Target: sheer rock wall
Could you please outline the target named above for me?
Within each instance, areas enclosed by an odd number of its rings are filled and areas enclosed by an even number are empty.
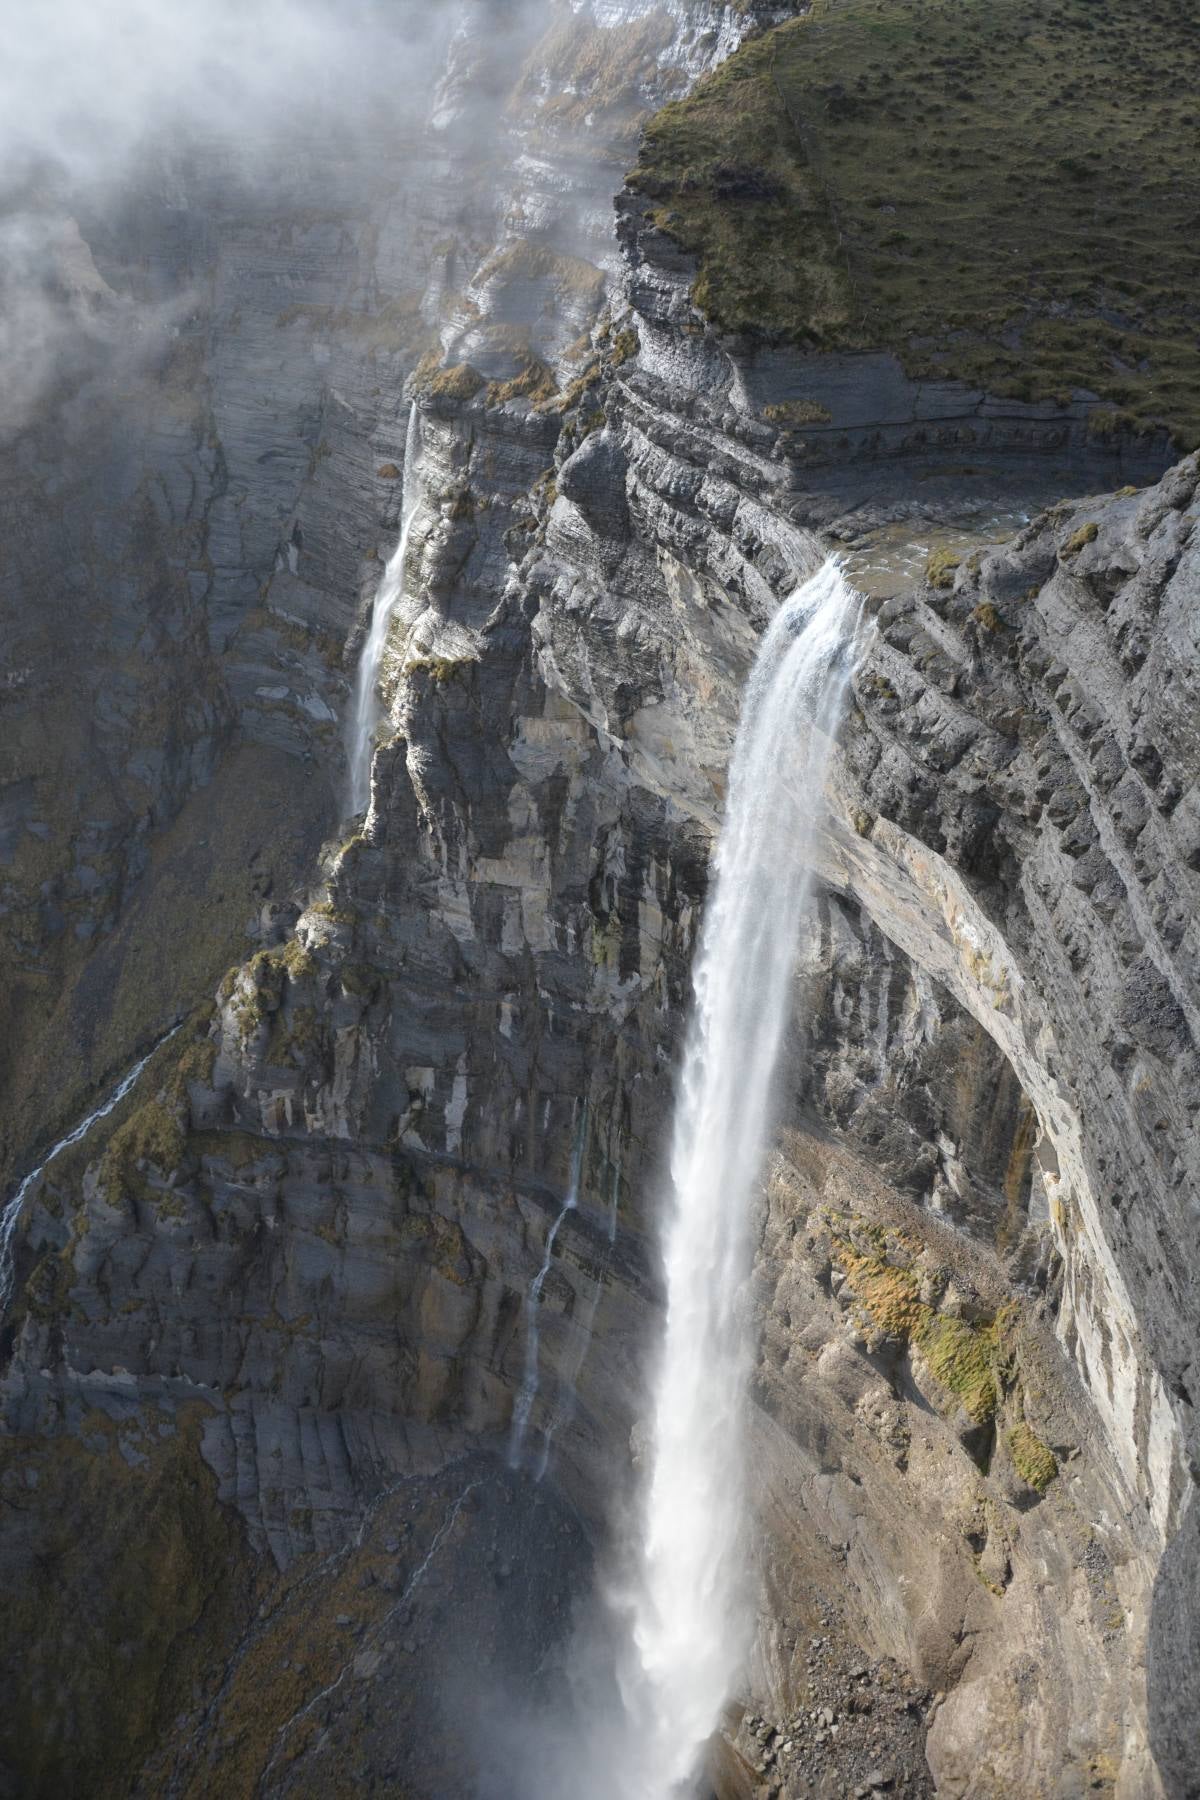
[[[560,341],[562,271],[486,218],[463,230],[473,273],[431,272],[438,307],[382,341],[315,311],[277,322],[277,268],[231,253],[256,314],[221,287],[216,359],[292,345],[273,424],[213,388],[232,483],[212,501],[205,580],[191,600],[212,690],[178,794],[240,742],[339,778],[337,737],[295,695],[344,710],[347,673],[312,646],[355,630],[396,521],[407,407],[400,388],[434,317],[443,362],[479,372],[472,391],[418,373],[418,503],[385,672],[388,713],[367,816],[307,861],[312,880],[257,912],[258,947],[153,1063],[114,1125],[53,1163],[22,1216],[5,1338],[6,1475],[37,1536],[39,1461],[109,1431],[125,1467],[144,1467],[146,1431],[194,1433],[198,1505],[234,1537],[261,1612],[216,1585],[208,1549],[195,1577],[220,1683],[146,1704],[138,1733],[104,1755],[151,1791],[324,1792],[331,1745],[357,1780],[406,1778],[460,1792],[472,1757],[438,1710],[446,1686],[401,1674],[454,1615],[518,1670],[538,1664],[568,1621],[547,1601],[507,1645],[495,1587],[556,1570],[560,1595],[578,1586],[636,1452],[642,1358],[658,1305],[653,1222],[692,953],[742,682],[764,620],[822,554],[819,532],[913,503],[906,465],[814,483],[812,451],[751,408],[745,371],[690,310],[686,268],[623,212],[624,301],[574,157],[583,120],[545,119],[527,97],[516,168],[535,231],[562,205],[555,256],[588,259],[605,278]],[[753,1441],[764,1581],[746,1714],[786,1717],[804,1688],[807,1637],[823,1610],[865,1655],[895,1657],[928,1686],[928,1766],[945,1794],[1186,1794],[1196,1328],[1194,907],[1200,837],[1194,457],[1147,489],[1050,507],[1010,543],[870,608],[832,780],[819,903],[804,932],[778,1142],[765,1179],[752,1293],[761,1324]],[[621,91],[615,131],[733,29],[729,16],[679,14]],[[540,1380],[523,1472],[504,1469],[514,1400],[525,1376],[526,1295],[581,1154],[580,1205],[563,1219],[540,1307]],[[313,307],[343,307],[349,242],[315,226]],[[753,1792],[757,1751],[731,1717],[721,1791]],[[531,344],[563,395],[548,406],[489,387],[524,376]],[[34,1635],[14,1684],[47,1681],[57,1650]],[[2,1752],[28,1786],[43,1720]],[[440,101],[452,113],[471,74],[463,36]],[[297,810],[314,836],[331,815],[306,781]],[[87,1720],[53,1720],[66,1745],[95,1754]],[[300,1649],[298,1594],[323,1624]],[[1071,477],[1032,458],[1027,486]],[[89,1654],[123,1627],[101,1618]],[[955,507],[945,479],[925,510]]]

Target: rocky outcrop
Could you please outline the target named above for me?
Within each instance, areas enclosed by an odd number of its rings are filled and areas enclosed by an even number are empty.
[[[1195,1089],[1191,927],[1193,753],[1191,667],[1196,622],[1196,460],[1189,459],[1148,492],[1060,507],[1037,520],[1004,551],[958,571],[948,591],[882,609],[874,704],[904,723],[902,732],[877,727],[847,741],[847,759],[870,811],[837,859],[884,930],[942,979],[1002,1047],[1038,1117],[1037,1178],[1048,1212],[1048,1236],[1062,1265],[1055,1327],[1102,1421],[1108,1450],[1159,1544],[1179,1533],[1191,1499],[1195,1435],[1194,1284],[1191,1249]],[[1154,1698],[1160,1757],[1181,1792],[1187,1751]],[[902,695],[911,671],[926,658],[917,710],[907,712]],[[932,828],[928,801],[950,817]],[[877,877],[891,897],[879,905]]]
[[[421,357],[475,362],[495,388],[570,381],[617,264],[610,208],[643,116],[735,44],[751,18],[700,6],[522,13],[497,27],[490,8],[468,6],[429,25],[415,66],[434,75],[365,112],[335,154],[306,115],[241,142],[158,146],[129,186],[107,195],[48,180],[17,196],[45,249],[38,279],[64,299],[58,383],[7,414],[0,444],[0,497],[8,546],[0,603],[5,639],[5,754],[0,774],[0,931],[13,1026],[0,1053],[0,1179],[22,1174],[104,1080],[114,1078],[258,939],[257,913],[302,880],[340,813],[346,691],[379,575],[397,535],[407,411],[404,382]],[[168,934],[173,953],[152,969],[139,946]],[[229,845],[219,820],[236,812],[242,829]]]

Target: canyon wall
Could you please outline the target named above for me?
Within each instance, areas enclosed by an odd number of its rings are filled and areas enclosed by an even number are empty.
[[[694,945],[742,683],[765,620],[832,541],[857,547],[885,522],[965,542],[867,608],[851,706],[835,752],[818,903],[802,942],[778,1138],[764,1181],[752,1297],[761,1329],[751,1436],[763,1584],[754,1661],[712,1775],[722,1793],[802,1793],[852,1752],[792,1726],[824,1651],[903,1672],[939,1794],[1188,1794],[1195,1686],[1196,994],[1192,892],[1200,863],[1195,456],[1146,487],[1070,502],[1100,471],[1087,435],[1036,410],[972,438],[973,477],[916,416],[870,419],[856,366],[738,354],[694,311],[687,262],[626,197],[614,237],[608,203],[640,116],[737,41],[737,15],[684,10],[567,15],[485,87],[498,133],[468,218],[453,211],[468,174],[449,146],[476,83],[469,16],[451,44],[433,123],[365,205],[317,185],[299,210],[269,219],[209,195],[205,306],[145,378],[145,435],[104,396],[43,422],[5,457],[27,553],[18,621],[27,673],[6,698],[24,758],[5,790],[15,997],[5,1129],[17,1173],[102,1079],[186,1013],[112,1121],[51,1162],[21,1211],[3,1338],[5,1581],[14,1602],[2,1757],[12,1790],[197,1793],[464,1792],[497,1746],[514,1691],[554,1705],[569,1617],[638,1453],[643,1352],[656,1327],[659,1176]],[[417,504],[384,678],[387,712],[365,817],[338,824],[348,681],[380,564],[395,540],[408,403],[419,408]],[[533,1281],[580,1156],[579,1205],[562,1219],[540,1303],[539,1380],[523,1467],[507,1466]],[[83,695],[52,772],[36,764],[67,656]],[[833,450],[763,407],[817,393],[847,441]],[[998,501],[1034,516],[997,548],[979,524]],[[126,1673],[121,1721],[104,1704],[113,1665]],[[466,1686],[480,1666],[495,1671],[487,1707]],[[64,572],[57,547],[72,530],[90,534]]]

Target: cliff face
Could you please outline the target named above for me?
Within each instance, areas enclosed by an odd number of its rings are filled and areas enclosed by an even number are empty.
[[[1147,492],[1061,506],[1036,520],[1004,550],[957,573],[947,595],[882,609],[875,693],[904,729],[874,728],[847,741],[847,758],[871,812],[834,862],[887,934],[943,981],[1001,1047],[1037,1115],[1036,1169],[1054,1255],[1054,1328],[1093,1402],[1125,1486],[1162,1542],[1174,1538],[1190,1502],[1194,1453],[1196,1275],[1192,1256],[1196,1086],[1194,992],[1195,692],[1197,461],[1193,456]],[[1171,1762],[1164,1652],[1184,1685],[1179,1625],[1189,1606],[1179,1591],[1178,1539],[1161,1580],[1151,1643],[1152,1699],[1164,1759]],[[1184,1779],[1186,1730],[1176,1738],[1175,1780]]]
[[[831,1049],[809,1044],[796,1057],[801,1097],[920,1205],[919,1252],[892,1237],[847,1250],[837,1219],[813,1243],[808,1272],[830,1282],[887,1347],[907,1342],[910,1376],[932,1341],[928,1320],[912,1328],[888,1291],[906,1265],[927,1305],[928,1266],[946,1257],[924,1234],[929,1213],[955,1226],[956,1260],[981,1239],[1034,1334],[1051,1326],[1067,1367],[1095,1415],[1090,1426],[1038,1419],[1050,1392],[1045,1374],[1018,1374],[993,1420],[988,1482],[1030,1473],[1022,1424],[1057,1447],[1056,1499],[1080,1477],[1076,1449],[1113,1484],[1108,1502],[1084,1498],[1075,1524],[1095,1540],[1098,1518],[1120,1516],[1131,1536],[1113,1559],[1144,1596],[1124,1603],[1128,1623],[1145,1617],[1144,1583],[1169,1542],[1153,1603],[1150,1658],[1155,1747],[1174,1791],[1187,1791],[1187,1734],[1173,1694],[1194,1655],[1190,1495],[1194,1465],[1193,1066],[1192,922],[1196,460],[1188,459],[1152,488],[1050,507],[999,550],[935,554],[924,586],[875,603],[834,783],[835,816],[822,865],[832,889],[807,1010]],[[1038,1780],[1069,1792],[1073,1774],[1043,1683],[1030,1695],[1012,1639],[1007,1675],[997,1642],[975,1644],[966,1676],[936,1716],[927,1751],[941,1792],[1018,1788],[1039,1736],[1051,1761]],[[737,396],[746,377],[697,340],[683,266],[632,209],[626,231],[651,371],[633,404],[655,412],[658,442],[705,468],[717,418],[672,396],[704,367],[707,386]],[[895,506],[879,469],[815,480],[785,440],[772,514],[817,521],[852,545]],[[1128,1715],[1106,1745],[1091,1746],[1119,1787],[1143,1792],[1156,1778],[1138,1759]],[[1024,1627],[1049,1667],[1056,1637],[1064,1650],[1062,1698],[1078,1668],[1057,1620]],[[1093,1621],[1105,1646],[1094,1667],[1126,1657],[1139,1685],[1137,1629],[1114,1657],[1116,1607]],[[944,483],[923,506],[925,538],[950,500]],[[795,358],[793,389],[810,392],[812,362]],[[1067,1614],[1072,1579],[1062,1567],[1055,1609]],[[944,1567],[915,1583],[922,1600],[945,1579]],[[1037,455],[1020,472],[1033,490]],[[774,1287],[779,1243],[766,1264]]]
[[[116,1791],[325,1794],[383,1780],[419,1792],[461,1792],[504,1739],[505,1683],[482,1712],[463,1684],[486,1663],[553,1706],[554,1656],[637,1446],[643,1346],[655,1327],[657,1181],[695,938],[742,681],[764,620],[822,554],[819,532],[851,547],[871,599],[819,854],[822,891],[801,951],[779,1136],[764,1185],[753,1293],[761,1330],[752,1439],[764,1578],[750,1686],[713,1774],[723,1794],[860,1778],[905,1741],[886,1720],[893,1663],[908,1672],[916,1792],[921,1735],[939,1794],[1190,1793],[1196,1368],[1194,905],[1200,850],[1195,457],[1146,489],[1051,506],[994,549],[994,520],[1086,483],[1087,440],[979,442],[972,480],[910,423],[881,461],[763,413],[852,368],[732,357],[692,309],[689,264],[627,204],[618,259],[601,202],[639,114],[734,41],[733,17],[684,12],[564,18],[509,83],[512,160],[441,249],[451,165],[402,219],[381,199],[368,220],[221,228],[198,412],[153,459],[162,498],[142,564],[107,510],[110,630],[181,643],[157,699],[177,733],[151,769],[140,714],[100,741],[96,781],[146,780],[157,796],[139,833],[129,804],[85,917],[59,861],[73,932],[27,927],[67,996],[117,1013],[86,1068],[104,1069],[207,991],[253,906],[256,939],[107,1122],[48,1166],[20,1213],[5,1334],[5,1582],[20,1616],[3,1753],[15,1791],[62,1791],[85,1766]],[[407,409],[400,388],[439,330],[410,388],[420,413],[406,590],[393,622],[369,813],[317,853],[342,778],[337,725],[376,565],[395,537]],[[121,948],[174,910],[204,849],[233,908],[202,961],[122,1014]],[[513,1403],[528,1379],[529,1293],[577,1166],[579,1204],[561,1219],[538,1310],[537,1387],[520,1468],[507,1466]],[[881,527],[950,546],[915,585],[889,578],[877,549]],[[21,774],[16,855],[81,838],[40,834],[43,789]],[[277,831],[284,844],[255,895],[225,876]],[[113,1652],[130,1667],[128,1723],[117,1731],[101,1703]],[[385,273],[418,244],[427,287],[403,310]],[[437,103],[452,117],[474,79],[466,28]],[[798,1714],[855,1682],[836,1743]],[[116,479],[105,434],[77,445],[80,484]],[[21,704],[32,755],[44,725],[33,675]],[[589,106],[549,108],[567,67]],[[53,1526],[55,1495],[70,1494],[72,1532]],[[247,406],[270,362],[272,409]],[[55,1034],[26,1025],[23,1061]],[[61,639],[29,651],[43,673]]]
[[[283,900],[306,874],[342,806],[343,716],[366,613],[398,531],[408,375],[423,356],[474,357],[487,378],[532,387],[547,363],[571,379],[570,353],[601,312],[615,256],[610,207],[644,116],[735,44],[746,23],[704,6],[591,12],[519,7],[507,21],[470,4],[430,22],[414,68],[430,80],[314,142],[307,116],[235,149],[207,140],[158,147],[116,194],[43,183],[17,199],[17,224],[36,234],[72,356],[56,382],[3,421],[0,496],[9,548],[0,593],[5,659],[0,807],[0,927],[13,1026],[0,1053],[0,1170],[14,1176],[86,1108],[87,1097],[210,991],[224,969],[254,943],[263,904]],[[156,968],[138,950],[147,939],[171,946]]]
[[[117,350],[103,354],[72,389],[46,394],[30,425],[0,451],[8,540],[3,609],[12,673],[5,695],[5,957],[14,974],[4,1068],[3,1162],[19,1172],[31,1149],[83,1109],[82,1097],[195,1002],[246,941],[247,923],[306,869],[334,814],[329,771],[345,689],[341,652],[362,582],[396,505],[393,486],[377,472],[404,439],[392,392],[411,364],[420,318],[363,322],[354,307],[402,248],[363,213],[358,193],[312,158],[298,164],[291,206],[271,205],[211,168],[188,183],[173,170],[129,200],[127,216],[83,218],[79,251],[116,322]],[[139,950],[148,937],[170,947],[158,969]],[[323,323],[342,312],[340,333]]]

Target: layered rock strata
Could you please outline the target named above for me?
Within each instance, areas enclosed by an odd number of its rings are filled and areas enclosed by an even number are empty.
[[[579,267],[492,243],[465,306],[410,387],[420,411],[419,498],[384,677],[388,712],[366,816],[323,850],[313,881],[258,913],[259,946],[156,1059],[110,1129],[64,1153],[32,1195],[15,1240],[16,1297],[4,1325],[5,1495],[22,1524],[4,1555],[24,1638],[7,1676],[20,1701],[3,1751],[17,1791],[48,1791],[86,1764],[152,1792],[329,1793],[332,1751],[351,1791],[389,1780],[429,1793],[467,1791],[481,1751],[462,1730],[455,1613],[529,1680],[552,1652],[637,1451],[643,1346],[654,1330],[656,1177],[740,686],[764,620],[822,553],[820,532],[852,544],[885,519],[976,531],[996,495],[1024,510],[1079,472],[1034,458],[968,494],[944,469],[919,500],[851,459],[818,481],[809,448],[755,410],[754,376],[703,328],[670,251],[625,212],[628,315],[598,324],[601,288],[569,320],[587,344],[505,339],[515,283],[580,289]],[[1144,489],[1048,507],[1000,548],[932,561],[929,580],[871,603],[831,786],[819,902],[802,944],[777,1146],[765,1179],[753,1292],[761,1329],[752,1437],[764,1581],[745,1723],[733,1717],[712,1777],[722,1793],[806,1793],[816,1765],[761,1754],[765,1726],[820,1698],[811,1640],[906,1669],[939,1794],[1186,1794],[1195,1603],[1195,883],[1200,851],[1196,684],[1196,459]],[[580,1156],[579,1205],[562,1219],[542,1296],[528,1465],[507,1469],[508,1427],[524,1374],[528,1292]],[[66,1483],[81,1447],[113,1468],[105,1499],[81,1488],[76,1536],[102,1545],[100,1601],[38,1499]],[[95,1703],[100,1659],[140,1638],[169,1658],[180,1679],[138,1666],[134,1728],[113,1736]],[[162,1616],[117,1605],[145,1492],[172,1518],[140,1566],[185,1601]],[[407,344],[396,348],[385,443],[348,412],[329,474],[402,449]],[[298,518],[273,579],[305,619],[320,528]],[[50,1557],[85,1598],[69,1675],[51,1593],[27,1580]],[[327,579],[351,627],[357,516],[321,488],[341,546]],[[435,1641],[446,1649],[436,1680],[408,1675]],[[871,1773],[826,1749],[830,1780]],[[343,671],[319,691],[344,706]]]

